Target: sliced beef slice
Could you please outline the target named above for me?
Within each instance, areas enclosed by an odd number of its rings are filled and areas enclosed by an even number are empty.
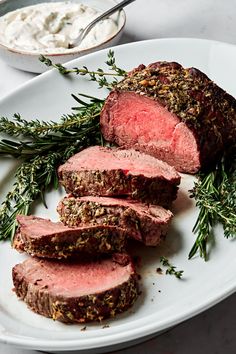
[[[173,167],[151,156],[132,150],[125,150],[114,148],[108,148],[95,146],[84,150],[70,158],[64,165],[60,166],[58,171],[60,183],[64,186],[67,192],[77,196],[86,196],[90,195],[97,196],[123,196],[168,207],[176,197],[177,193],[177,186],[180,181],[180,177]]]
[[[101,128],[104,138],[108,141],[113,142],[124,148],[132,148],[151,155],[167,162],[181,172],[195,173],[201,168],[212,166],[226,150],[235,149],[236,143],[236,100],[219,87],[200,71],[194,68],[185,69],[180,64],[173,62],[157,62],[146,67],[142,65],[130,73],[124,80],[117,84],[115,90],[110,93],[106,101],[101,114]]]
[[[22,263],[13,267],[12,274],[15,294],[26,303],[30,309],[39,314],[66,323],[83,323],[91,321],[100,321],[106,318],[115,316],[117,314],[123,312],[133,305],[138,295],[138,289],[137,276],[130,260],[126,261],[126,264],[120,264],[116,262],[111,258],[88,262],[47,260],[31,257]]]
[[[83,197],[76,197],[69,195],[60,202],[57,209],[62,223],[71,227],[79,226],[98,225],[112,225],[124,229],[127,233],[127,235],[140,241],[149,246],[157,246],[166,235],[172,216],[171,212],[159,206],[153,205],[149,205],[135,201],[115,198],[103,197],[95,197],[91,196]]]
[[[65,226],[60,222],[53,222],[49,220],[33,216],[22,216],[17,216],[18,228],[13,240],[13,248],[17,249],[19,252],[23,252],[40,257],[53,258],[66,258],[77,255],[78,253],[97,254],[117,252],[121,251],[125,248],[126,242],[126,235],[125,231],[117,227],[106,225],[89,225],[81,227],[71,227]]]

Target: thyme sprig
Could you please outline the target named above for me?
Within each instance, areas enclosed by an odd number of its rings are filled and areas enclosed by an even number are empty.
[[[123,77],[127,75],[127,72],[116,65],[116,61],[114,51],[109,50],[107,55],[108,59],[105,63],[110,71],[106,72],[101,68],[99,68],[95,71],[88,70],[88,67],[84,66],[81,68],[75,67],[71,69],[66,68],[66,67],[59,63],[54,63],[48,58],[42,55],[38,59],[48,67],[54,68],[58,70],[62,75],[67,75],[73,73],[77,75],[81,75],[83,76],[88,75],[91,81],[96,81],[100,88],[105,87],[111,90],[117,82],[117,77]],[[113,81],[110,81],[106,78],[110,76],[113,78]]]
[[[198,180],[195,184],[190,196],[196,200],[196,204],[199,208],[199,212],[198,217],[192,231],[198,236],[189,254],[189,259],[191,258],[199,251],[200,255],[204,260],[208,260],[208,252],[207,247],[210,241],[214,236],[213,226],[218,223],[222,224],[224,232],[224,236],[228,238],[236,236],[236,160],[232,158],[227,158],[223,157],[214,170],[207,173],[199,173]]]
[[[180,279],[181,279],[184,271],[182,270],[179,271],[175,269],[177,268],[171,264],[170,263],[168,259],[164,256],[161,256],[160,259],[161,264],[166,267],[169,267],[166,270],[166,274],[173,275],[177,278]]]
[[[27,215],[33,201],[40,197],[43,202],[44,200],[44,194],[49,185],[53,183],[54,188],[58,187],[57,175],[55,167],[61,159],[61,152],[56,152],[41,156],[37,156],[30,160],[21,164],[17,170],[15,176],[15,182],[12,189],[6,196],[5,200],[2,204],[0,211],[0,239],[12,238],[15,232],[16,226],[16,214],[22,214]]]

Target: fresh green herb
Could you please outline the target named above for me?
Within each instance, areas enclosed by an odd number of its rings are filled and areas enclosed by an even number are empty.
[[[111,90],[118,81],[116,77],[123,77],[127,75],[126,71],[118,67],[115,60],[114,51],[109,50],[108,54],[108,58],[106,62],[108,68],[113,72],[104,72],[104,69],[99,68],[95,71],[90,71],[85,65],[81,68],[77,68],[77,67],[70,69],[67,68],[61,64],[55,64],[48,58],[42,55],[38,59],[47,66],[56,68],[61,74],[65,75],[73,73],[77,75],[89,75],[91,81],[96,81],[99,85],[100,88],[105,87]],[[109,81],[106,76],[112,76],[113,81]]]
[[[174,275],[176,278],[181,279],[184,271],[183,270],[177,271],[175,266],[171,265],[169,261],[165,256],[161,256],[160,259],[161,264],[166,267],[168,267],[166,271],[166,274]]]
[[[104,100],[81,94],[79,96],[71,95],[79,105],[71,108],[75,113],[63,116],[58,123],[51,121],[48,122],[36,120],[28,121],[22,118],[19,114],[15,114],[12,120],[5,117],[0,117],[0,132],[14,138],[14,140],[5,138],[0,140],[0,155],[8,155],[13,157],[22,159],[22,163],[17,170],[15,176],[15,182],[12,189],[7,195],[0,210],[0,239],[6,239],[14,235],[16,224],[15,218],[17,214],[28,214],[32,205],[35,200],[40,198],[44,203],[44,195],[47,189],[53,185],[55,189],[58,185],[56,172],[58,165],[62,163],[75,153],[89,146],[104,143],[100,132],[99,119]],[[73,71],[81,75],[89,75],[91,80],[97,82],[100,88],[104,86],[108,88],[112,88],[112,83],[107,81],[105,75],[109,75],[99,68],[96,72],[90,72],[85,66],[83,70],[77,68]],[[108,54],[107,66],[114,71],[109,73],[110,76],[121,76],[126,73],[118,68],[115,63],[114,54],[111,50]],[[70,72],[60,64],[53,64],[49,59],[40,58],[48,66],[54,66],[63,74],[67,74]],[[90,101],[88,103],[80,97],[84,97]]]
[[[26,121],[16,114],[13,121],[4,118],[0,119],[0,130],[13,137],[27,138],[27,141],[17,141],[2,139],[0,142],[0,154],[5,155],[9,155],[23,159],[22,163],[18,168],[15,175],[15,182],[12,189],[7,195],[0,209],[0,239],[6,239],[14,235],[16,225],[15,218],[17,214],[28,214],[33,202],[37,199],[41,199],[45,205],[44,198],[44,193],[52,186],[56,189],[58,185],[57,176],[57,167],[64,162],[75,153],[91,145],[102,144],[102,139],[99,126],[99,117],[103,101],[98,99],[92,98],[90,103],[84,102],[79,98],[77,98],[83,105],[75,108],[77,113],[63,117],[59,123],[50,122]]]
[[[5,239],[13,236],[15,232],[16,224],[15,218],[17,214],[22,214],[27,215],[31,204],[35,200],[40,197],[44,204],[44,192],[52,182],[55,188],[58,186],[56,170],[55,168],[61,160],[61,152],[56,152],[41,156],[43,157],[37,156],[27,162],[23,162],[17,170],[15,176],[15,182],[11,191],[7,195],[2,205],[0,212],[0,239]]]
[[[191,192],[191,197],[195,198],[196,204],[199,208],[199,214],[196,222],[193,231],[197,236],[196,240],[189,254],[189,259],[191,258],[199,251],[201,257],[203,257],[206,261],[208,257],[207,246],[214,234],[213,226],[217,223],[221,223],[223,227],[225,238],[236,237],[236,160],[232,158],[222,158],[213,171],[208,173],[200,173],[193,189]]]
[[[4,117],[0,118],[0,132],[6,133],[12,137],[17,137],[21,138],[17,141],[6,139],[2,139],[0,142],[0,155],[10,155],[16,157],[26,158],[31,158],[34,156],[40,156],[50,151],[57,150],[60,144],[60,147],[65,149],[69,146],[78,146],[79,150],[85,146],[92,145],[98,141],[97,136],[101,139],[99,124],[99,118],[101,109],[104,101],[99,99],[94,98],[88,103],[73,95],[76,100],[80,102],[81,106],[73,108],[76,113],[61,117],[63,118],[58,123],[50,121],[48,122],[35,120],[29,121],[22,119],[19,114],[15,115],[12,121]]]
[[[14,235],[16,224],[15,218],[17,214],[28,214],[32,205],[35,200],[40,199],[45,205],[44,196],[45,192],[52,186],[57,189],[58,184],[56,171],[58,166],[64,162],[75,153],[89,146],[104,143],[100,132],[99,119],[100,114],[104,101],[81,93],[79,96],[71,95],[79,105],[71,108],[74,113],[62,117],[59,122],[33,120],[29,121],[22,118],[20,114],[15,114],[12,120],[5,117],[0,117],[0,132],[5,134],[15,139],[10,139],[4,138],[0,140],[0,155],[7,155],[16,158],[21,158],[22,163],[18,168],[15,175],[15,182],[12,189],[7,195],[0,209],[0,239],[6,239]],[[53,64],[51,60],[42,56],[39,59],[49,67],[54,67],[62,74],[66,75],[70,73],[74,73],[78,75],[88,75],[91,81],[96,81],[99,87],[104,87],[111,89],[117,82],[116,76],[122,77],[126,75],[125,71],[117,67],[113,51],[109,51],[106,63],[111,71],[105,72],[100,68],[95,71],[89,71],[87,67],[70,69],[65,68],[62,64]],[[107,76],[112,77],[113,81],[108,80]],[[86,100],[82,99],[83,96]]]
[[[48,121],[48,122],[35,119],[31,121],[26,120],[21,117],[20,114],[14,114],[13,119],[9,119],[5,117],[0,117],[0,132],[7,134],[10,136],[18,137],[22,136],[36,139],[36,138],[44,136],[49,136],[51,132],[58,134],[64,133],[72,129],[81,129],[81,124],[84,122],[88,122],[92,120],[100,114],[100,110],[104,103],[104,100],[92,97],[87,95],[79,94],[79,96],[83,96],[90,99],[90,102],[88,103],[84,101],[79,97],[72,94],[72,97],[81,105],[78,107],[73,107],[72,110],[79,111],[79,113],[67,115],[63,116],[59,122]]]

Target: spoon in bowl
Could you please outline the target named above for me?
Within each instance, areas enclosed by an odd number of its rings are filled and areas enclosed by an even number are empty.
[[[95,25],[100,21],[107,18],[108,17],[117,11],[128,5],[134,1],[136,0],[124,0],[122,1],[113,7],[106,11],[102,14],[96,18],[83,29],[81,31],[78,37],[70,44],[70,48],[73,48],[79,46],[84,39]]]

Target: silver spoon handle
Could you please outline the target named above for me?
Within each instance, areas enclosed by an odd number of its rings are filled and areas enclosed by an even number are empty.
[[[88,25],[85,28],[80,38],[80,41],[82,41],[87,35],[96,23],[108,17],[114,13],[118,10],[119,10],[136,0],[123,0],[116,5],[110,9],[106,11],[95,19]]]

